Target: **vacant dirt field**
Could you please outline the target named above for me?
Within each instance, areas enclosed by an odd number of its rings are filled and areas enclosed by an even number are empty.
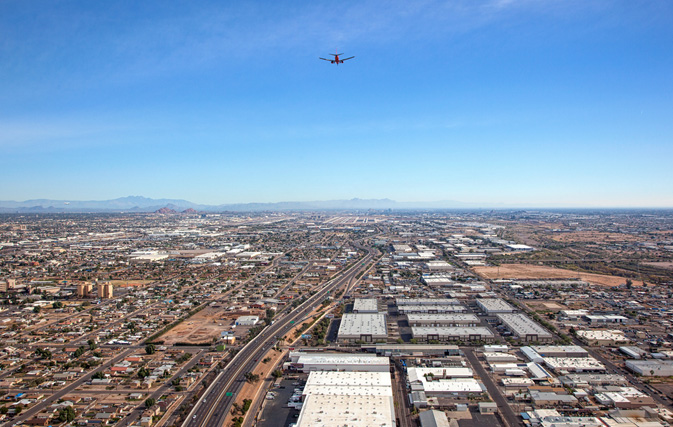
[[[580,279],[593,284],[611,287],[626,283],[626,278],[622,277],[580,272],[552,267],[535,265],[517,264],[504,264],[498,267],[475,267],[474,270],[479,274],[489,279]],[[634,286],[642,286],[642,281],[633,280]]]
[[[634,242],[639,240],[638,236],[628,234],[600,232],[596,231],[578,231],[580,232],[563,233],[557,234],[552,237],[553,240],[561,242],[574,242],[597,243],[631,242]]]
[[[160,338],[167,345],[172,345],[178,342],[199,343],[210,342],[214,338],[219,339],[222,331],[230,328],[232,321],[223,319],[225,313],[222,309],[209,307],[202,310],[169,331]]]
[[[655,267],[669,270],[673,270],[673,262],[646,262],[642,264],[649,265]]]

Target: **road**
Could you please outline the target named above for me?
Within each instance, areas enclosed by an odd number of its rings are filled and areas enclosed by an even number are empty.
[[[129,355],[135,350],[130,348],[115,357],[107,362],[94,369],[50,396],[13,419],[12,422],[15,424],[21,424],[26,420],[31,418],[49,405],[75,390],[78,387],[90,379],[95,373],[103,371],[107,369],[113,364],[117,363]]]
[[[282,337],[293,329],[299,321],[314,311],[314,306],[319,304],[332,292],[348,283],[362,271],[364,266],[371,261],[373,255],[371,249],[363,248],[367,251],[367,255],[337,277],[326,283],[325,286],[288,314],[267,327],[236,354],[230,363],[221,371],[201,398],[196,404],[182,425],[186,427],[218,427],[222,426],[232,405],[245,382],[244,374],[252,371],[267,349],[276,343],[276,337]]]
[[[590,356],[591,356],[598,360],[605,365],[608,370],[616,374],[624,376],[629,381],[631,385],[639,389],[654,399],[658,403],[669,409],[673,408],[671,404],[659,395],[657,391],[653,391],[648,389],[649,386],[644,384],[636,377],[625,369],[621,369],[611,361],[606,358],[585,344],[577,338],[573,337],[573,343],[586,349]]]
[[[518,415],[515,415],[508,403],[497,387],[497,386],[488,373],[481,364],[472,349],[464,348],[460,347],[472,366],[486,387],[490,395],[494,400],[498,406],[498,409],[503,420],[507,426],[512,427],[523,425],[522,421],[519,421]]]

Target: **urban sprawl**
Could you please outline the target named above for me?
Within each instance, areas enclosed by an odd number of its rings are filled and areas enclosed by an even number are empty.
[[[16,426],[258,426],[262,427],[437,426],[655,427],[673,424],[673,213],[667,211],[275,212],[237,214],[163,211],[147,214],[6,214],[0,215],[0,424]]]

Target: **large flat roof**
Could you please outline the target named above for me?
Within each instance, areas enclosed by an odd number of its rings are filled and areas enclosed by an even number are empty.
[[[432,311],[439,313],[444,312],[452,313],[455,312],[464,312],[466,311],[465,307],[459,304],[453,305],[454,304],[434,305],[417,305],[406,305],[400,306],[397,308],[405,313],[417,312],[422,313]]]
[[[328,395],[312,394],[305,398],[300,415],[297,421],[297,427],[359,427],[363,426],[394,427],[394,409],[392,396],[358,395]]]
[[[460,304],[459,300],[447,298],[396,298],[396,305],[400,306],[403,305],[456,305]]]
[[[430,335],[451,336],[465,336],[476,335],[492,337],[493,333],[488,328],[484,327],[419,327],[415,326],[411,328],[413,336],[421,335],[422,336]]]
[[[525,337],[528,335],[536,335],[539,337],[552,337],[551,333],[524,314],[518,313],[500,313],[496,315],[506,327],[515,334],[520,337]]]
[[[463,323],[466,322],[471,322],[480,323],[479,319],[475,314],[457,313],[411,313],[406,315],[410,322],[415,321],[429,321],[427,322],[435,321],[442,321],[447,322],[454,321]]]
[[[314,355],[307,354],[299,356],[296,363],[308,365],[317,365],[321,364],[326,365],[335,365],[339,364],[348,365],[366,365],[371,366],[390,365],[389,358],[385,357],[363,357],[359,355],[349,355],[350,357],[327,355]]]
[[[349,313],[343,315],[341,321],[338,333],[338,337],[348,337],[364,335],[381,336],[387,336],[387,328],[385,315],[376,313]]]
[[[376,298],[356,298],[354,302],[353,311],[356,312],[374,312],[374,313],[378,311],[378,302]]]
[[[386,426],[394,427],[394,412],[391,377],[388,372],[310,372],[304,391],[304,403],[297,423],[298,427]]]
[[[476,300],[478,306],[488,313],[505,312],[513,312],[514,308],[510,304],[503,300],[499,298],[480,298]]]

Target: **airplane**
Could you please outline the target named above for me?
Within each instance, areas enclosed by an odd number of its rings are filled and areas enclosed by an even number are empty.
[[[320,57],[319,59],[323,60],[328,61],[332,64],[336,64],[337,65],[340,63],[344,63],[345,60],[348,60],[354,58],[354,56],[348,58],[340,59],[338,55],[342,55],[342,53],[338,53],[334,54],[329,54],[335,58],[333,59],[328,59]]]

